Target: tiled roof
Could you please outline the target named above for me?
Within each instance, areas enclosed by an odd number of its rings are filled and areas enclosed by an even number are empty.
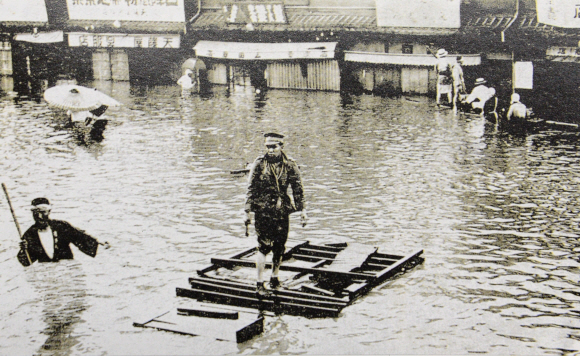
[[[253,24],[256,29],[267,31],[310,31],[314,30],[337,31],[353,31],[383,33],[418,35],[448,35],[457,32],[457,29],[439,28],[384,27],[377,27],[376,15],[348,14],[344,14],[325,12],[303,11],[287,11],[287,24]],[[226,14],[222,11],[209,11],[201,13],[200,17],[194,21],[191,26],[193,30],[202,30],[206,29],[223,30],[242,30],[246,29],[246,25],[237,23],[233,24],[226,22]]]
[[[176,33],[183,32],[186,23],[180,22],[158,22],[136,21],[121,21],[121,27],[114,27],[112,21],[96,20],[69,20],[67,23],[68,26],[75,27],[89,28],[92,30],[98,30],[113,31],[117,32],[125,30],[133,31],[160,32],[169,32]]]
[[[469,32],[473,29],[497,31],[502,31],[509,27],[511,29],[518,29],[522,31],[534,33],[547,36],[558,36],[563,37],[580,35],[580,29],[572,29],[556,27],[538,22],[537,17],[535,13],[526,13],[524,14],[519,14],[515,21],[510,26],[510,23],[514,17],[513,14],[497,15],[489,15],[469,18],[462,26],[462,31]]]

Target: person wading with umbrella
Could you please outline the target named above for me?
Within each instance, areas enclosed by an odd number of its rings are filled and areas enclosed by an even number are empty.
[[[77,123],[82,123],[87,127],[93,122],[93,131],[90,132],[91,137],[101,137],[107,122],[102,116],[109,106],[116,107],[122,105],[118,101],[99,91],[93,88],[89,88],[77,85],[61,85],[47,89],[44,94],[44,98],[51,107],[66,110],[70,118],[70,122],[73,126]]]
[[[108,107],[121,105],[118,101],[103,93],[93,88],[89,88],[77,85],[61,85],[47,89],[44,94],[44,98],[51,107],[65,110],[69,113],[72,122],[83,122],[88,126],[92,120],[102,116]]]

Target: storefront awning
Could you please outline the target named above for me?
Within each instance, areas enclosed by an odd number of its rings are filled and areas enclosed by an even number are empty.
[[[429,54],[409,54],[389,53],[367,52],[345,51],[345,61],[364,63],[383,64],[413,66],[435,66],[437,63],[437,58]],[[481,56],[477,54],[474,55],[470,54],[465,55],[459,54],[449,55],[450,58],[462,56],[464,61],[463,66],[472,66],[481,64]]]
[[[292,43],[253,43],[231,42],[207,41],[200,41],[193,47],[198,57],[207,57],[221,59],[250,60],[273,60],[296,59],[334,59],[336,42],[314,42]]]
[[[34,43],[54,43],[63,42],[64,38],[64,34],[63,31],[53,31],[51,32],[44,32],[24,33],[20,33],[15,36],[15,41],[20,41]]]
[[[47,24],[48,20],[45,2],[44,0],[4,0],[0,2],[0,24],[7,26],[38,26]]]

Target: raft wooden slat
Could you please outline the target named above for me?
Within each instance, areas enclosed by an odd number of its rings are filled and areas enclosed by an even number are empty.
[[[224,292],[216,292],[197,289],[191,289],[177,288],[177,296],[187,297],[203,301],[208,301],[233,305],[277,312],[284,312],[291,315],[299,315],[313,317],[337,317],[342,308],[338,307],[323,307],[312,305],[301,304],[297,302],[282,301],[278,298],[265,297],[258,300],[256,292],[250,297],[241,296]]]
[[[292,297],[305,298],[307,299],[310,298],[333,302],[342,303],[347,303],[350,301],[345,298],[339,298],[331,296],[317,296],[307,293],[301,293],[301,292],[284,289],[280,289],[275,292],[279,295],[283,295]],[[245,283],[235,282],[213,278],[194,277],[188,279],[193,288],[193,284],[197,281],[201,281],[212,284],[219,284],[223,286],[228,286],[236,288],[249,290],[255,292],[255,285],[250,285]]]
[[[308,295],[309,298],[304,298],[305,293],[300,294],[296,292],[291,292],[289,293],[283,290],[278,291],[272,291],[272,294],[269,298],[277,301],[297,303],[303,305],[312,305],[322,307],[343,308],[348,304],[348,300],[341,300],[337,298],[334,300],[328,300],[328,298],[316,298],[317,295]],[[215,284],[197,280],[191,282],[192,289],[221,293],[230,294],[243,297],[250,298],[256,297],[256,289],[251,290],[242,288],[236,288],[229,286]]]
[[[348,278],[371,279],[375,277],[374,274],[364,273],[342,272],[338,272],[330,270],[325,270],[313,268],[297,267],[281,264],[280,270],[295,272],[302,272],[322,276],[342,278]],[[212,258],[211,261],[213,264],[225,267],[227,266],[232,267],[248,267],[255,268],[256,266],[255,262],[239,259],[234,259]],[[266,263],[266,268],[272,269],[272,263]]]
[[[393,276],[402,270],[406,264],[412,261],[420,256],[423,252],[423,250],[418,250],[402,258],[397,262],[391,265],[377,273],[376,278],[355,291],[349,293],[349,295],[352,299],[357,298],[369,292],[373,288],[379,285],[389,278]]]
[[[257,251],[257,247],[253,247],[240,253],[233,256],[231,257],[236,259],[244,257]],[[209,272],[217,269],[218,267],[214,265],[212,265],[200,270],[197,271],[198,275],[202,275],[202,276]]]
[[[308,248],[301,248],[296,252],[305,255],[319,257],[335,259],[337,252],[330,252]]]
[[[235,320],[239,319],[239,312],[229,312],[213,310],[198,308],[194,309],[188,308],[177,308],[177,312],[181,315],[203,317],[221,319]]]

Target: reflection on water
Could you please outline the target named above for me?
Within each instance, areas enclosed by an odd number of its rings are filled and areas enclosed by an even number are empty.
[[[75,325],[82,321],[81,314],[86,308],[85,298],[86,294],[85,276],[80,265],[76,262],[66,261],[60,264],[43,264],[42,267],[28,273],[27,280],[34,288],[39,302],[43,304],[41,317],[46,326],[40,333],[47,337],[37,353],[51,355],[55,354],[64,355],[71,354],[72,349],[78,342],[78,337],[74,333]]]
[[[127,83],[93,83],[125,105],[106,112],[108,123],[101,142],[78,140],[63,116],[41,103],[0,98],[0,167],[22,225],[32,223],[27,209],[30,199],[43,194],[53,201],[53,217],[66,220],[114,246],[92,259],[77,253],[77,266],[57,277],[35,266],[25,270],[16,263],[17,239],[5,201],[0,202],[0,227],[9,234],[0,244],[1,283],[7,288],[0,292],[0,348],[15,351],[72,354],[177,354],[296,353],[327,354],[468,354],[559,354],[580,351],[579,226],[580,159],[578,133],[549,131],[521,134],[506,132],[477,116],[455,116],[448,110],[438,110],[430,98],[385,98],[369,96],[341,96],[337,93],[269,90],[258,94],[251,87],[216,87],[210,92],[182,97],[179,87],[132,87]],[[245,238],[242,213],[247,177],[228,173],[245,166],[263,152],[263,131],[278,130],[288,135],[286,152],[301,165],[310,220],[306,230],[292,219],[290,238],[322,243],[355,241],[399,253],[424,248],[426,263],[378,288],[346,309],[337,319],[308,319],[285,316],[268,319],[264,335],[238,345],[132,327],[133,320],[159,314],[179,302],[174,288],[186,286],[188,277],[207,264],[212,256],[227,256],[255,245],[254,238]],[[35,346],[33,350],[18,348],[23,342]]]

